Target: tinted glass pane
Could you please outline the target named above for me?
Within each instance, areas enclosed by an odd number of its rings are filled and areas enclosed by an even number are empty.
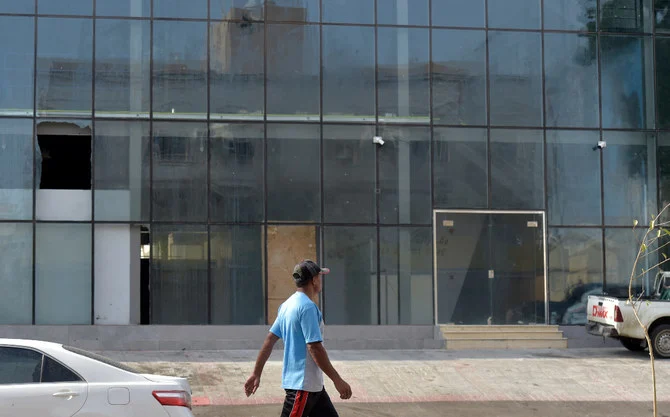
[[[601,68],[603,128],[628,128],[632,129],[653,128],[654,124],[653,71],[652,60],[652,47],[651,38],[623,36],[601,36]]]
[[[35,304],[35,318],[36,324],[52,325],[83,325],[91,323],[92,275],[91,271],[92,263],[92,233],[90,224],[41,224],[36,225]]]
[[[319,0],[274,0],[267,3],[266,10],[267,19],[275,21],[308,22],[318,22],[320,18]]]
[[[658,163],[660,195],[659,210],[662,210],[666,205],[670,204],[670,134],[666,133],[659,133],[658,140],[658,149],[657,153]],[[663,220],[667,221],[670,216],[669,210],[666,210],[663,214]]]
[[[150,23],[145,21],[109,20],[99,19],[96,24],[96,32],[95,99],[97,116],[140,116],[148,117],[150,93]]]
[[[40,383],[40,375],[42,360],[42,354],[32,350],[9,347],[0,347],[0,384],[15,384]]]
[[[316,125],[276,125],[268,125],[267,138],[268,155],[267,162],[267,183],[268,191],[267,213],[269,221],[319,221],[321,213],[320,174],[320,128]]]
[[[207,4],[208,4],[207,0],[191,0],[187,2],[180,0],[153,0],[154,4],[154,8],[153,12],[155,17],[188,18],[208,18]]]
[[[12,39],[12,42],[0,42],[0,92],[0,115],[33,115],[33,85],[34,63],[34,19],[27,17],[8,17],[2,16],[0,20],[0,39]]]
[[[547,173],[548,221],[550,225],[601,225],[601,208],[600,154],[592,149],[600,139],[599,132],[567,131],[547,131]]]
[[[318,120],[320,108],[320,67],[319,58],[320,44],[319,27],[307,25],[268,25],[267,68],[267,119],[310,120]]]
[[[137,17],[151,17],[151,11],[150,0],[96,0],[96,15],[101,16]]]
[[[670,8],[667,0],[654,0],[655,14],[655,30],[658,32],[667,32],[670,28]]]
[[[35,14],[35,0],[0,0],[0,13],[6,13],[29,14]]]
[[[262,125],[227,124],[212,124],[210,128],[211,155],[210,160],[210,218],[216,222],[261,222],[264,218],[264,178],[263,174],[264,132]]]
[[[542,131],[532,130],[491,130],[491,149],[492,207],[499,209],[540,209],[544,207],[544,172],[543,135]]]
[[[548,234],[547,257],[548,255],[550,324],[555,325],[586,325],[586,310],[589,294],[603,294],[603,264],[602,231],[598,229],[566,229],[550,228]]]
[[[208,236],[206,226],[153,226],[151,241],[152,247],[151,274],[151,324],[208,324]]]
[[[38,0],[38,14],[83,15],[91,16],[93,13],[93,0],[69,0],[64,2],[60,1],[46,0]]]
[[[265,304],[263,262],[258,262],[264,258],[263,251],[264,241],[263,237],[262,226],[212,226],[210,234],[212,275],[212,292],[211,296],[212,310],[212,324],[265,325]]]
[[[0,119],[0,219],[7,219],[28,220],[32,219],[33,185],[33,129],[31,120],[23,119]]]
[[[487,130],[483,129],[434,128],[433,182],[435,205],[441,208],[487,208],[488,170],[487,141]]]
[[[153,220],[162,221],[205,221],[207,217],[207,155],[208,151],[207,136],[207,125],[196,123],[153,123]]]
[[[470,0],[466,1],[460,0],[440,0],[438,1],[432,0],[432,22],[433,26],[479,27],[485,27],[486,22],[485,5],[485,0]]]
[[[323,60],[323,85],[324,119],[344,121],[375,121],[375,66],[374,27],[323,26],[323,36],[324,53]]]
[[[96,135],[94,143],[95,173],[95,220],[118,221],[145,221],[149,219],[150,174],[150,148],[149,122],[99,121],[96,124]]]
[[[544,2],[544,25],[545,29],[560,30],[569,30],[592,31],[596,31],[596,19],[597,9],[596,0],[550,0]]]
[[[472,125],[486,125],[487,120],[486,91],[486,35],[485,31],[441,30],[433,30],[432,53],[433,100],[432,107],[434,123],[441,124]]]
[[[322,0],[323,14],[323,21],[331,23],[348,23],[371,24],[375,22],[374,9],[374,0]]]
[[[325,126],[323,131],[324,155],[329,156],[324,161],[323,175],[324,187],[324,214],[326,222],[372,223],[376,221],[375,168],[375,149],[372,145],[371,139],[374,135],[374,128],[368,127]]]
[[[378,28],[378,63],[379,113],[380,121],[387,122],[396,121],[406,123],[429,123],[430,85],[429,63],[430,59],[429,34],[429,29],[403,28],[383,28]]]
[[[488,0],[488,25],[492,28],[540,29],[541,25],[541,0]]]
[[[92,54],[93,50],[92,39],[92,21],[88,19],[67,19],[41,18],[38,22],[37,79],[37,108],[39,114],[56,114],[63,116],[90,115],[92,104]]]
[[[430,325],[434,323],[433,312],[432,233],[430,228],[394,228],[380,228],[380,258],[381,324],[386,325],[408,324],[415,325]]]
[[[264,60],[263,56],[264,36],[264,24],[258,23],[216,22],[210,25],[210,106],[211,117],[215,119],[246,118],[262,120],[264,109]]]
[[[44,366],[42,372],[42,383],[52,383],[75,382],[82,381],[79,377],[70,370],[49,357],[45,355],[44,362]]]
[[[430,224],[431,220],[430,163],[430,128],[404,128],[384,127],[379,132],[385,143],[379,154],[380,222],[388,224]]]
[[[229,19],[249,21],[252,20],[263,20],[263,0],[210,0],[210,13],[212,19]]]
[[[377,0],[377,24],[405,25],[426,26],[429,24],[429,0]]]
[[[600,0],[600,29],[609,32],[651,32],[651,16],[652,0]]]
[[[655,138],[653,134],[632,132],[605,132],[603,139],[608,145],[603,151],[604,200],[605,214],[605,225],[632,225],[635,219],[644,224],[651,220],[649,216],[657,213],[656,198],[656,149]]]
[[[0,294],[0,323],[5,325],[32,324],[32,295],[33,291],[32,278],[32,264],[33,258],[32,253],[33,231],[32,224],[22,224],[0,223],[0,250],[2,254],[3,271],[0,275],[0,287],[7,289]],[[0,375],[4,374],[0,370]]]
[[[599,127],[599,121],[598,72],[597,57],[589,55],[588,51],[596,42],[596,35],[591,36],[576,34],[561,34],[547,33],[544,40],[546,51],[552,51],[545,54],[545,92],[547,115],[546,122],[547,126],[556,127]]]
[[[206,118],[207,106],[207,23],[201,22],[155,21],[154,26],[154,33],[153,94],[154,100],[153,107],[154,117],[168,118],[173,117]]]
[[[366,325],[378,323],[378,293],[376,229],[372,227],[325,227],[324,232],[324,265],[328,265],[331,270],[327,280],[323,279],[323,286],[324,320],[331,325]]]
[[[657,90],[656,95],[657,99],[658,123],[658,127],[666,129],[670,127],[670,38],[666,38],[656,37],[655,63],[656,67],[656,86]]]
[[[628,297],[629,291],[629,285],[636,257],[640,251],[644,230],[639,228],[634,230],[630,227],[623,229],[605,229],[605,236],[606,265],[605,286],[607,292],[614,296]],[[653,283],[655,271],[641,276],[643,269],[648,270],[659,261],[659,252],[653,252],[659,248],[655,244],[648,247],[649,255],[641,257],[635,269],[636,277],[633,290],[635,295],[644,289],[649,295],[649,279]]]
[[[542,70],[541,35],[536,33],[500,32],[490,31],[489,38],[491,124],[509,126],[542,126]]]

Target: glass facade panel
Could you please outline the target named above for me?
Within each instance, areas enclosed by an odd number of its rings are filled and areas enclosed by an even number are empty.
[[[541,0],[488,0],[488,27],[493,28],[518,29],[540,29],[541,25]]]
[[[428,124],[430,120],[430,83],[429,64],[430,58],[429,29],[407,28],[389,28],[383,27],[378,29],[378,87],[379,103],[378,110],[380,122],[423,123]]]
[[[210,211],[210,221],[215,222],[260,222],[264,220],[264,129],[262,124],[222,124],[210,124],[210,179],[211,183],[209,199]]]
[[[536,130],[491,130],[491,193],[492,207],[496,209],[540,209],[544,207],[544,145],[543,132]]]
[[[180,0],[153,0],[153,12],[155,17],[174,18],[191,18],[196,19],[201,18],[203,19],[208,17],[207,5],[209,1],[205,0],[191,0],[187,2]]]
[[[660,198],[659,205],[659,210],[661,210],[670,203],[670,133],[662,132],[658,136],[658,148],[657,153],[658,175],[659,194]],[[663,213],[662,217],[664,221],[668,221],[670,218],[670,213],[668,209]]]
[[[223,19],[247,21],[258,21],[263,20],[264,12],[263,0],[256,0],[252,1],[246,0],[210,0],[210,15],[211,19]]]
[[[320,138],[320,127],[316,125],[295,125],[273,124],[268,126],[267,137],[268,156],[267,161],[267,184],[268,190],[267,215],[269,221],[315,222],[320,220],[321,214],[320,170],[321,165],[320,158],[321,143]]]
[[[150,22],[134,20],[109,20],[101,19],[96,22],[95,83],[95,108],[96,116],[111,117],[123,116],[136,117],[148,117],[150,102]]]
[[[37,61],[37,85],[36,98],[38,115],[79,116],[85,115],[90,117],[92,105],[92,79],[93,31],[92,19],[40,18],[38,24]]]
[[[0,285],[6,289],[0,296],[0,324],[9,325],[32,324],[33,310],[33,280],[32,276],[33,268],[33,226],[29,223],[18,224],[10,223],[0,223],[0,250],[3,255],[2,267],[0,267]]]
[[[654,0],[654,4],[655,28],[656,32],[664,33],[670,31],[670,13],[668,13],[670,10],[667,0]]]
[[[634,33],[651,32],[652,26],[651,17],[653,0],[600,0],[600,21],[599,28],[604,31],[611,32],[630,32]]]
[[[38,0],[38,13],[44,15],[46,14],[51,15],[78,15],[91,16],[93,13],[93,0],[69,0],[64,2],[60,1],[46,0]]]
[[[470,0],[466,1],[458,0],[432,0],[432,26],[439,26],[466,27],[477,27],[482,28],[486,26],[486,11],[485,0]]]
[[[27,115],[33,115],[33,97],[34,53],[34,19],[29,17],[1,16],[0,21],[0,39],[12,39],[12,42],[0,42],[0,116]]]
[[[143,17],[147,18],[151,16],[151,0],[96,0],[95,11],[97,16],[129,17]]]
[[[35,14],[35,0],[0,0],[0,13],[25,14]]]
[[[385,142],[383,149],[379,153],[379,218],[381,223],[388,224],[431,224],[430,157],[431,144],[429,128],[417,127],[383,127],[379,132]]]
[[[547,181],[548,221],[550,225],[602,225],[601,186],[601,171],[600,154],[592,149],[600,139],[600,134],[596,131],[547,131]]]
[[[323,93],[324,119],[330,121],[342,121],[347,122],[375,120],[375,35],[373,27],[323,26]]]
[[[605,282],[605,288],[609,295],[624,297],[628,297],[630,280],[633,273],[633,267],[641,245],[644,232],[644,228],[634,229],[631,227],[623,229],[605,229],[605,257],[606,261]],[[642,256],[636,266],[633,293],[638,294],[644,290],[648,295],[656,271],[643,275],[641,270],[648,270],[659,262],[659,252],[653,252],[659,247],[655,244],[648,247],[649,256]]]
[[[433,85],[432,104],[432,116],[435,124],[474,125],[487,125],[487,116],[486,45],[486,32],[482,31],[462,30],[441,30],[433,30],[432,51],[432,81]]]
[[[491,124],[499,126],[542,126],[543,115],[541,33],[490,31],[488,37],[489,46],[490,100]]]
[[[550,0],[544,2],[543,6],[544,16],[544,28],[551,30],[569,30],[594,32],[596,30],[597,0]]]
[[[546,123],[547,127],[599,127],[598,63],[596,59],[587,55],[589,48],[596,43],[596,36],[577,34],[564,34],[546,33],[544,40],[545,49],[553,52],[545,55],[545,81]]]
[[[311,22],[319,22],[320,18],[320,9],[319,4],[320,0],[273,0],[266,3],[266,14],[269,21]]]
[[[205,119],[207,114],[207,23],[201,22],[155,21],[153,29],[154,33],[153,52],[153,115],[157,118],[190,118]],[[184,5],[190,4],[183,1]]]
[[[377,0],[377,24],[398,25],[427,26],[429,23],[429,0]]]
[[[330,325],[367,325],[379,323],[377,257],[377,232],[375,227],[324,227],[324,259],[323,264],[328,266],[331,270],[328,279],[323,279],[323,296],[324,320]]]
[[[434,144],[433,153],[433,190],[435,206],[441,208],[486,208],[488,196],[488,165],[487,142],[487,130],[475,128],[435,128],[433,136]]]
[[[38,223],[36,227],[35,250],[35,323],[45,325],[82,325],[91,324],[92,286],[92,232],[90,224],[59,224],[55,223],[43,224]]]
[[[376,219],[375,149],[371,139],[375,133],[373,127],[323,126],[323,154],[330,156],[324,160],[323,174],[324,194],[324,221],[330,223],[374,223]]]
[[[207,221],[207,168],[208,154],[207,125],[199,123],[179,123],[163,122],[153,124],[153,169],[152,186],[153,190],[152,201],[153,211],[152,220],[157,221],[184,222]]]
[[[0,219],[7,220],[31,220],[33,216],[33,132],[32,120],[24,119],[0,119]]]
[[[211,275],[212,289],[211,296],[212,324],[223,325],[237,324],[242,325],[265,325],[264,263],[259,260],[264,259],[263,249],[264,245],[263,230],[261,225],[255,226],[212,226],[210,233],[211,257]]]
[[[657,37],[655,41],[656,48],[655,53],[656,77],[656,92],[658,119],[658,128],[665,129],[670,128],[670,38]]]
[[[375,21],[375,0],[322,0],[323,16],[323,21],[327,23],[344,23],[367,24],[373,24]]]

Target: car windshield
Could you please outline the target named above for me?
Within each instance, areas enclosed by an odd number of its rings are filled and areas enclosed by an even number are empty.
[[[63,346],[63,348],[69,351],[80,355],[103,363],[116,368],[129,372],[138,374],[140,372],[133,368],[108,358],[94,353],[77,348],[69,346]]]

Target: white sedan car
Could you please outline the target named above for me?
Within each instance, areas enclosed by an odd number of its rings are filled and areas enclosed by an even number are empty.
[[[189,382],[183,378],[141,374],[123,365],[89,352],[59,344],[40,341],[0,339],[0,417],[193,417],[191,410],[191,388]]]

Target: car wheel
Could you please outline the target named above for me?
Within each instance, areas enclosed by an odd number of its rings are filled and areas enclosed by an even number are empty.
[[[670,325],[663,324],[656,327],[653,331],[651,337],[652,342],[653,346],[653,351],[655,356],[663,358],[670,358]]]
[[[642,351],[646,348],[644,339],[625,338],[621,338],[620,341],[623,346],[627,349],[634,352]]]

